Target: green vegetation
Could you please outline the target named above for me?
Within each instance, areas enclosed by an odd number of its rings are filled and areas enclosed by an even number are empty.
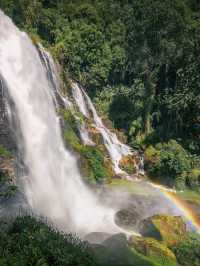
[[[180,190],[191,189],[198,192],[200,189],[200,171],[199,164],[190,153],[183,148],[179,143],[174,140],[170,140],[169,142],[165,143],[159,143],[154,146],[148,146],[145,151],[146,169],[153,180],[157,181],[169,186],[173,186]]]
[[[116,127],[124,129],[129,135],[131,141],[142,134],[148,135],[152,134],[161,140],[180,137],[187,141],[186,146],[193,151],[199,151],[198,137],[199,131],[199,84],[198,80],[199,72],[199,49],[200,33],[199,28],[200,18],[199,13],[200,7],[198,1],[176,0],[141,0],[132,1],[80,0],[67,2],[63,0],[38,0],[34,1],[26,0],[1,0],[0,6],[15,22],[18,26],[33,34],[38,35],[43,43],[50,48],[63,66],[67,73],[79,80],[97,100],[104,106]]]
[[[81,123],[81,121],[77,121],[74,116],[72,112],[69,110],[61,110],[61,114],[63,118],[65,125],[64,134],[64,138],[66,142],[67,146],[68,144],[72,150],[78,153],[81,158],[81,162],[80,166],[88,180],[95,182],[102,182],[104,179],[109,178],[110,174],[108,167],[105,162],[103,152],[96,146],[94,146],[96,147],[83,145],[80,140],[78,129],[78,123]]]
[[[176,244],[181,242],[186,234],[186,225],[182,217],[180,216],[160,215],[155,215],[153,216],[148,218],[143,221],[140,228],[140,231],[143,236],[158,239],[156,240],[162,241],[170,248],[174,246]]]
[[[57,0],[0,0],[0,6],[14,21],[22,29],[29,33],[34,43],[40,41],[53,55],[59,62],[63,70],[63,80],[67,81],[68,77],[78,80],[87,90],[104,116],[109,118],[116,129],[124,132],[130,145],[145,150],[146,169],[151,178],[158,182],[184,190],[183,197],[196,198],[200,190],[200,84],[199,80],[200,56],[200,3],[196,0],[80,0],[73,1]],[[72,250],[70,245],[71,258],[64,250],[63,246],[64,236],[46,246],[49,235],[45,226],[32,232],[32,227],[24,222],[20,232],[8,231],[2,241],[1,250],[6,256],[4,261],[0,261],[1,265],[26,265],[30,264],[47,265],[49,257],[55,261],[49,265],[62,265],[64,259],[73,265],[79,265],[75,259],[79,259]],[[99,143],[96,147],[88,147],[81,144],[78,129],[78,123],[70,111],[61,111],[64,121],[64,138],[68,147],[79,155],[82,169],[89,181],[100,182],[106,177],[110,176],[109,168],[105,161],[105,154]],[[153,222],[154,228],[164,224],[163,232],[165,241],[171,241],[177,245],[174,251],[180,264],[184,266],[199,265],[199,240],[197,236],[189,235],[177,244],[177,232],[185,230],[181,220],[177,223],[172,219],[159,219]],[[131,266],[134,257],[134,265],[175,265],[177,262],[169,262],[166,258],[154,256],[146,257],[131,247],[127,256]],[[116,255],[116,249],[110,251],[100,248],[99,252],[106,256],[101,265],[116,265],[116,261],[109,261],[108,257]],[[0,145],[0,157],[5,159],[10,157],[6,150]],[[125,188],[129,185],[124,181],[112,181],[112,186],[118,186],[120,182]],[[124,165],[124,169],[131,173],[135,170],[129,165]],[[4,175],[0,175],[1,182],[7,182]],[[123,249],[119,249],[123,252],[117,256],[124,256]],[[32,243],[28,245],[25,250],[25,243]],[[4,246],[7,253],[2,251]],[[53,231],[54,236],[59,235]],[[85,265],[90,265],[88,260]],[[85,263],[82,259],[81,265]],[[100,139],[97,133],[96,138]],[[57,248],[61,244],[62,248]]]
[[[34,41],[40,40],[53,54],[59,61],[65,74],[79,81],[88,91],[95,101],[100,111],[110,118],[116,128],[125,132],[130,146],[146,149],[150,145],[154,146],[158,143],[167,143],[162,146],[174,145],[173,139],[184,148],[182,149],[175,144],[180,156],[176,161],[177,152],[172,149],[168,151],[164,148],[164,154],[160,160],[160,164],[156,170],[161,176],[159,182],[170,183],[176,183],[177,188],[183,189],[185,185],[193,189],[199,184],[199,178],[193,170],[188,176],[188,161],[184,154],[183,149],[185,149],[187,154],[196,158],[200,161],[200,147],[199,143],[200,129],[199,123],[200,111],[200,85],[199,81],[200,43],[200,6],[199,1],[177,0],[134,0],[129,1],[119,0],[114,1],[100,0],[79,0],[75,1],[55,0],[0,0],[0,6],[14,21],[20,28],[28,32]],[[68,131],[67,139],[77,147],[78,144],[72,131]],[[163,167],[169,167],[166,171]]]
[[[162,183],[170,185],[186,185],[186,173],[191,170],[191,160],[188,154],[181,145],[179,145],[176,141],[172,140],[167,143],[161,144],[156,144],[155,147],[151,146],[148,147],[145,152],[146,167],[150,175],[154,177],[159,179],[163,178]]]
[[[121,161],[120,159],[119,167],[123,170],[130,175],[134,174],[136,173],[136,169],[135,165],[136,165],[134,157],[131,155],[126,156],[122,157]]]
[[[199,266],[200,264],[200,238],[199,234],[189,233],[188,233],[185,238],[180,244],[173,248],[175,254],[179,263],[182,265],[180,266]]]
[[[195,203],[196,202],[197,204],[200,203],[200,194],[198,192],[190,190],[185,190],[177,193],[179,197],[180,196],[182,199],[186,200],[190,200]]]
[[[7,150],[4,146],[0,144],[0,158],[7,159],[11,158],[12,157],[11,152]]]
[[[133,241],[129,244],[130,246],[133,251],[135,250],[140,254],[147,256],[148,260],[154,264],[152,265],[158,266],[156,265],[171,266],[176,266],[180,265],[176,262],[176,258],[172,251],[166,247],[164,243],[159,242],[152,238],[145,238],[135,237]]]
[[[102,245],[90,245],[82,241],[76,237],[70,234],[59,233],[42,221],[29,216],[17,217],[14,221],[0,221],[0,265],[18,265],[22,266],[31,265],[39,265],[52,266],[56,265],[65,266],[93,266],[97,265],[106,266],[119,266],[123,265],[136,266],[179,266],[171,250],[169,250],[162,243],[158,243],[156,240],[152,240],[150,244],[148,239],[144,240],[148,245],[150,252],[144,253],[140,248],[138,251],[138,244],[135,250],[135,244],[131,243],[127,245],[127,241],[124,235],[119,235],[113,236]],[[167,256],[162,256],[163,253]]]
[[[104,158],[102,153],[95,147],[84,147],[81,151],[81,153],[87,160],[89,164],[91,169],[90,178],[91,179],[98,181],[99,181],[107,177],[108,177],[107,172],[106,166],[104,164]]]
[[[134,237],[132,244],[135,249],[139,252],[147,256],[162,257],[167,258],[172,261],[176,261],[176,258],[172,251],[164,244],[152,238],[146,238],[138,237]]]
[[[125,235],[121,234],[118,234],[113,236],[105,241],[102,245],[97,245],[93,248],[94,250],[95,255],[99,262],[101,266],[120,266],[124,265],[129,266],[179,266],[179,264],[172,260],[167,258],[168,257],[156,256],[146,256],[143,254],[137,251],[136,250],[131,244],[127,245],[127,241]]]
[[[81,266],[79,265],[88,266],[93,266],[98,265],[93,256],[89,247],[75,236],[61,234],[49,227],[41,221],[38,221],[31,217],[27,216],[17,218],[14,222],[5,229],[5,223],[3,228],[1,222],[0,247],[0,265],[18,265],[22,266],[33,265],[54,266],[58,265],[69,266]]]
[[[6,149],[3,145],[0,145],[0,199],[8,199],[15,195],[15,194],[17,191],[17,187],[13,182],[11,175],[10,177],[10,172],[13,172],[13,168],[10,162],[12,158],[12,153]]]
[[[189,188],[198,192],[200,192],[200,168],[195,168],[187,175],[186,180],[186,182]]]

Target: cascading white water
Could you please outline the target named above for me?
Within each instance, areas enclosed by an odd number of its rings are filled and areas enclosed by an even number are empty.
[[[80,119],[76,116],[74,111],[74,107],[72,103],[68,98],[67,96],[64,97],[60,91],[60,85],[58,73],[56,66],[52,57],[43,47],[41,44],[38,44],[38,49],[44,65],[46,69],[48,79],[53,87],[52,95],[57,109],[59,109],[60,105],[67,109],[71,109],[72,114],[73,112],[76,119],[79,124],[78,127],[80,134],[81,139],[84,145],[94,146],[94,143],[90,138],[84,121],[80,121]]]
[[[72,104],[68,99],[68,98],[63,96],[60,91],[60,83],[57,69],[51,54],[46,51],[41,44],[38,44],[38,49],[43,62],[47,72],[47,76],[50,83],[50,86],[53,86],[52,96],[54,100],[56,107],[59,108],[59,104],[57,99],[59,98],[59,101],[61,101],[63,106],[67,109],[70,108],[72,108],[73,105]]]
[[[79,130],[81,139],[84,145],[93,146],[95,146],[95,144],[91,139],[89,135],[88,131],[84,122],[81,122],[79,126]]]
[[[52,90],[51,85],[47,78],[46,71],[41,61],[37,50],[25,33],[20,32],[15,26],[9,18],[0,11],[0,72],[7,86],[9,94],[15,105],[16,111],[16,115],[20,123],[21,138],[18,144],[19,148],[23,147],[24,157],[24,162],[28,169],[28,176],[26,181],[24,181],[24,188],[27,199],[33,211],[51,220],[59,229],[76,232],[82,234],[94,231],[117,232],[118,230],[113,221],[114,211],[111,209],[100,205],[98,200],[82,181],[77,165],[76,158],[69,151],[65,150],[61,135],[59,120],[56,114],[51,92]]]
[[[112,133],[110,130],[105,127],[101,119],[98,115],[96,110],[91,100],[84,90],[78,84],[74,83],[72,85],[73,90],[73,95],[77,105],[78,105],[80,111],[86,118],[90,118],[90,111],[91,111],[93,118],[95,128],[100,132],[103,138],[104,142],[105,145],[107,149],[113,164],[114,169],[116,174],[127,174],[119,168],[119,163],[123,156],[127,155],[132,154],[130,147],[120,142],[116,135],[117,134]]]
[[[80,89],[78,84],[76,83],[72,83],[72,93],[76,103],[80,111],[85,117],[89,119],[90,118],[90,114],[85,100],[83,96],[82,90]]]

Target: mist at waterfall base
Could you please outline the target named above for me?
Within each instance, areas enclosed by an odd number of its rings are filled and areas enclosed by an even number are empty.
[[[76,157],[69,151],[65,147],[62,138],[58,115],[56,115],[55,103],[55,90],[52,78],[49,77],[38,51],[26,34],[18,30],[9,18],[0,11],[0,75],[2,76],[10,97],[14,105],[15,115],[19,123],[15,131],[19,149],[23,155],[23,160],[27,170],[27,175],[22,180],[23,190],[30,208],[36,215],[40,215],[47,218],[55,227],[66,232],[76,232],[79,236],[83,236],[91,232],[103,232],[111,234],[125,231],[116,225],[114,221],[115,213],[122,208],[133,208],[140,212],[142,218],[161,212],[167,213],[180,214],[180,212],[170,204],[157,193],[157,197],[148,198],[144,198],[143,194],[134,198],[124,191],[109,191],[99,190],[94,192],[86,186],[82,179],[77,163]],[[109,132],[98,116],[96,111],[89,98],[84,91],[82,91],[95,121],[96,126],[104,137],[105,145],[109,152],[116,172],[121,172],[118,166],[120,156],[130,153],[130,148],[124,144],[120,143],[116,136]],[[138,191],[144,191],[144,187],[147,187],[148,193],[156,192],[147,185],[137,183]],[[71,106],[67,100],[62,97],[63,102],[66,108]],[[85,112],[85,116],[90,115]]]

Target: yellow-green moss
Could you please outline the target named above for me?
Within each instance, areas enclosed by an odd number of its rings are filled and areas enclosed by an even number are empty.
[[[168,260],[176,261],[176,258],[174,254],[167,246],[160,242],[155,239],[151,238],[137,237],[133,237],[132,241],[130,242],[130,246],[132,246],[139,252],[149,257],[164,257],[170,259]]]
[[[184,237],[186,233],[186,225],[181,216],[160,215],[155,215],[143,221],[143,228],[141,232],[145,236],[149,237],[153,237],[164,242],[168,247],[170,247],[180,242]]]
[[[159,151],[152,146],[150,146],[145,150],[144,157],[146,162],[148,163],[152,163],[152,164],[158,161],[159,159]]]

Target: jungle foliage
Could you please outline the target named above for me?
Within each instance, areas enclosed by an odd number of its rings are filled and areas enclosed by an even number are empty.
[[[0,0],[0,6],[14,21],[22,29],[29,33],[34,41],[40,40],[53,54],[59,61],[68,77],[78,80],[88,91],[94,99],[100,111],[104,112],[111,120],[116,128],[123,131],[127,135],[129,144],[135,147],[143,147],[144,149],[150,145],[154,146],[158,143],[169,143],[171,139],[176,140],[191,156],[198,157],[200,153],[200,85],[199,77],[200,59],[200,3],[196,0],[92,0],[74,0],[70,1],[60,0]]]
[[[1,231],[0,238],[0,265],[18,265],[22,266],[33,265],[54,266],[58,265],[69,266],[71,265],[76,266],[94,266],[98,265],[94,258],[91,251],[87,245],[75,236],[62,234],[56,231],[41,221],[37,220],[30,216],[23,217],[19,217],[12,223],[8,223],[1,221],[0,226]]]

